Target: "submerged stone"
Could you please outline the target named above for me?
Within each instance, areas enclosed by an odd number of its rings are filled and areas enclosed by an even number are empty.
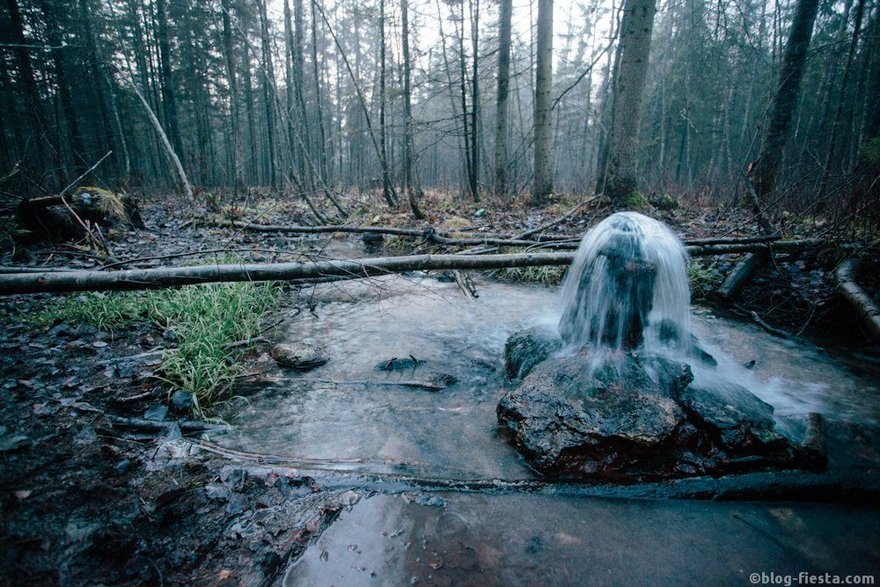
[[[328,362],[329,358],[325,355],[323,351],[314,346],[305,344],[276,344],[270,349],[270,354],[279,366],[286,368],[305,371],[322,365]]]

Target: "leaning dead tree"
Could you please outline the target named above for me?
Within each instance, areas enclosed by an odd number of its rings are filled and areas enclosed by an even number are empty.
[[[481,270],[539,266],[555,266],[570,265],[575,253],[513,254],[469,255],[421,255],[307,262],[209,265],[106,271],[93,270],[15,274],[0,274],[0,295],[24,294],[28,293],[123,290],[140,290],[220,282],[309,281],[332,279],[354,279],[412,271],[447,270]],[[698,245],[686,247],[690,256],[705,256],[771,250],[801,250],[821,245],[820,241],[791,241],[769,244],[762,243],[746,244]]]
[[[179,158],[167,136],[160,122],[147,101],[132,80],[125,79],[131,89],[139,99],[148,117],[161,140],[170,161],[172,163],[179,180],[181,188],[185,196],[189,199],[193,199],[193,190]]]

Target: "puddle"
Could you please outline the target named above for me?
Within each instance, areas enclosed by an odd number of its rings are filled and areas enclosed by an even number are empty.
[[[537,476],[499,433],[494,407],[506,389],[501,367],[504,342],[511,333],[526,326],[555,324],[558,316],[558,290],[496,283],[479,283],[477,299],[466,299],[454,283],[442,283],[433,278],[393,276],[361,282],[344,282],[321,286],[308,294],[315,305],[314,313],[304,312],[289,325],[284,340],[321,345],[331,358],[329,363],[306,374],[285,372],[272,392],[255,397],[250,404],[229,420],[235,427],[212,437],[215,442],[229,448],[276,455],[291,461],[307,461],[330,469],[409,474],[457,479],[491,478],[526,479]],[[719,360],[719,370],[733,381],[744,385],[777,408],[777,414],[796,430],[802,417],[813,410],[824,414],[829,422],[841,429],[876,429],[880,416],[880,388],[876,378],[855,375],[809,344],[778,339],[748,324],[739,324],[696,310],[693,322],[696,334]],[[398,386],[363,384],[355,382],[425,381],[438,373],[452,375],[458,382],[441,391]],[[427,361],[413,369],[390,372],[375,367],[394,358]],[[877,451],[863,450],[867,462],[878,462]],[[752,370],[741,366],[754,359]],[[863,439],[862,444],[871,447],[876,442]],[[845,451],[849,440],[839,443]]]
[[[880,517],[863,508],[844,506],[623,500],[525,495],[489,496],[484,495],[436,494],[428,504],[422,495],[378,495],[364,500],[346,512],[286,572],[282,585],[328,586],[333,585],[607,585],[690,584],[713,585],[748,584],[751,572],[797,575],[801,572],[853,574],[874,573],[880,564],[880,554],[873,546],[880,541]]]

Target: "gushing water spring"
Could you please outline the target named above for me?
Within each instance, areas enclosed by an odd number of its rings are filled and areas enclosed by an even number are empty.
[[[588,232],[578,249],[562,290],[562,314],[559,324],[559,332],[565,342],[573,346],[607,347],[613,350],[630,349],[642,346],[653,349],[663,346],[684,350],[690,338],[690,294],[687,276],[687,253],[679,239],[661,222],[635,212],[622,212],[611,215]]]

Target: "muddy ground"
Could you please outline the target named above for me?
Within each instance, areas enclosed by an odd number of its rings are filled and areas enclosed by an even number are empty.
[[[338,513],[370,493],[370,489],[328,481],[318,475],[267,463],[247,454],[218,453],[172,422],[193,418],[169,405],[169,387],[154,377],[159,354],[149,354],[169,344],[161,332],[147,325],[109,333],[88,325],[58,323],[42,328],[28,321],[28,316],[58,300],[56,295],[0,298],[0,566],[0,584],[269,584],[333,522]],[[811,337],[834,348],[843,343],[860,347],[866,342],[847,310],[834,295],[828,260],[815,256],[779,258],[746,287],[735,304],[724,304],[722,310],[747,317],[754,310],[764,321],[789,333]],[[179,204],[151,203],[141,211],[149,230],[114,230],[108,240],[117,261],[209,249],[228,249],[251,261],[290,260],[294,250],[313,257],[358,252],[360,240],[268,235],[216,227],[202,221],[207,212]],[[433,214],[433,221],[448,229],[509,234],[536,226],[565,211],[565,205],[544,212],[458,205]],[[114,261],[73,244],[5,240],[0,265],[94,268]],[[685,237],[750,235],[754,229],[745,213],[719,210],[682,210],[661,214]],[[305,223],[302,211],[276,204],[256,207],[259,223]],[[608,211],[594,206],[552,229],[556,233],[579,234]],[[411,225],[406,215],[371,210],[362,213],[360,221],[377,224]],[[152,430],[131,425],[162,405],[170,408],[170,416]],[[291,287],[284,296],[285,312],[297,307],[308,310],[308,296]],[[736,259],[724,258],[703,261],[712,271],[724,274]],[[385,242],[395,253],[418,248],[417,242]],[[128,267],[172,264],[180,259],[151,259]],[[264,349],[255,348],[248,356],[257,366]]]

